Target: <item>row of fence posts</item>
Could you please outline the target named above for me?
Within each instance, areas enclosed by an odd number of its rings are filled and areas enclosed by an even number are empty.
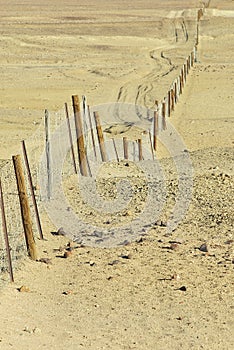
[[[157,149],[157,136],[159,132],[159,117],[162,117],[162,130],[166,130],[166,117],[170,117],[172,112],[182,93],[191,67],[193,67],[197,59],[197,48],[199,41],[199,22],[203,15],[203,9],[199,9],[197,15],[197,26],[196,41],[193,50],[187,58],[181,69],[178,77],[173,83],[168,91],[167,95],[163,100],[160,107],[157,101],[153,119],[153,138],[149,130],[149,138],[152,156],[154,160],[154,153]],[[19,199],[26,246],[28,254],[33,260],[37,260],[37,254],[34,236],[30,209],[22,163],[20,155],[12,156],[15,173]],[[81,176],[92,176],[87,156],[87,150],[85,145],[84,132],[79,99],[77,95],[72,95],[72,102],[75,124],[78,161]],[[2,228],[4,236],[10,279],[13,283],[14,279],[11,256],[11,251],[7,227],[7,221],[5,213],[4,196],[1,178],[0,179],[0,204],[2,220]],[[45,145],[47,164],[47,169],[48,199],[51,199],[52,181],[50,128],[49,125],[49,112],[45,109]],[[26,148],[25,141],[22,141],[22,148],[25,166],[35,214],[37,226],[40,238],[43,239],[43,235],[39,213],[35,196],[31,173]],[[99,115],[96,110],[93,114],[102,163],[108,160],[103,133]],[[69,117],[68,105],[65,102],[65,115],[66,115],[74,172],[78,174],[78,168],[76,162],[75,152]],[[88,120],[95,160],[97,158],[97,154],[94,133],[89,105],[87,106],[88,116]],[[125,136],[123,139],[123,153],[125,161],[129,158],[128,153],[128,140]],[[143,160],[142,139],[137,139],[138,153],[138,161]],[[121,161],[120,160],[114,137],[112,140],[117,162]],[[87,100],[83,96],[83,109]]]
[[[197,13],[197,32],[193,49],[186,59],[180,70],[179,76],[175,79],[161,103],[155,100],[155,109],[153,118],[152,135],[149,129],[149,139],[152,156],[154,160],[154,154],[157,150],[157,136],[159,133],[159,119],[161,119],[161,130],[166,130],[166,118],[170,117],[175,108],[184,89],[190,70],[197,61],[197,48],[199,40],[199,23],[203,15],[203,9],[199,9]],[[92,124],[92,118],[89,106],[86,105],[86,98],[84,95],[82,99],[83,109],[83,119],[80,107],[80,101],[78,96],[74,95],[72,98],[72,103],[75,125],[78,162],[78,167],[76,163],[75,151],[72,136],[68,107],[67,103],[65,103],[65,112],[67,120],[69,138],[70,142],[71,153],[74,170],[77,175],[79,169],[81,176],[92,176],[88,158],[87,155],[87,145],[85,145],[85,133],[87,133],[87,126],[88,124],[91,135],[92,145],[95,159],[97,159],[97,153],[94,134],[94,128]],[[102,162],[107,162],[108,160],[103,132],[99,115],[97,111],[93,111],[93,119],[95,126],[99,149]],[[51,199],[51,162],[48,120],[48,112],[46,109],[45,114],[46,136],[47,170],[48,178],[48,199]],[[125,136],[123,139],[123,158],[127,160],[128,158],[128,149],[129,141]],[[142,139],[137,139],[138,159],[140,161],[144,159],[142,145]],[[114,150],[117,162],[120,162],[120,157],[117,151],[116,143],[114,138],[112,138]],[[88,120],[84,118],[87,110]],[[84,127],[86,124],[86,131]]]

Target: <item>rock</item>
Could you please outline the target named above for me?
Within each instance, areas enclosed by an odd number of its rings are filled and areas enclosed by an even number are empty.
[[[63,258],[64,256],[64,258],[68,258],[72,255],[72,251],[68,251],[64,252]]]
[[[50,258],[41,258],[36,261],[40,262],[50,265],[52,264],[52,262]]]
[[[113,260],[113,261],[108,263],[108,265],[112,265],[111,266],[115,265],[119,263],[119,260]]]
[[[172,250],[177,250],[179,247],[180,246],[176,243],[172,243],[169,248]]]
[[[58,229],[57,234],[58,235],[66,236],[68,234],[64,231],[63,227],[62,227]]]
[[[179,275],[175,273],[175,275],[174,273],[171,277],[172,280],[180,280],[180,276]]]
[[[181,286],[178,290],[182,291],[186,291],[187,290],[186,286]]]
[[[69,290],[65,291],[61,294],[65,295],[69,295],[73,294],[73,291],[72,290]]]
[[[28,287],[24,285],[22,285],[19,289],[18,287],[18,291],[21,292],[30,292],[30,291],[29,287]]]
[[[41,329],[37,327],[36,326],[33,330],[33,333],[36,334],[40,334],[41,333]]]
[[[91,260],[89,263],[90,266],[92,266],[96,265],[94,261]]]
[[[200,251],[204,252],[208,252],[208,248],[206,243],[202,244],[199,248]]]

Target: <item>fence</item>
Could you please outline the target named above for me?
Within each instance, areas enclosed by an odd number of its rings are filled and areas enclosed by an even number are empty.
[[[142,139],[148,148],[147,157],[154,160],[158,147],[157,136],[167,128],[167,118],[171,117],[185,87],[190,70],[197,60],[197,50],[199,42],[199,24],[205,8],[197,10],[197,30],[194,45],[180,69],[177,77],[172,83],[161,102],[156,102],[154,111],[149,111],[138,106],[134,106],[136,116],[143,115],[153,122],[143,136],[134,141],[130,140],[125,137],[121,140],[112,139],[107,148],[103,133],[101,120],[103,111],[97,108],[88,106],[86,98],[82,98],[81,104],[77,96],[72,96],[72,107],[65,104],[63,113],[51,114],[45,110],[45,121],[30,139],[22,143],[20,152],[25,165],[21,174],[24,180],[26,188],[22,187],[22,181],[18,179],[16,164],[19,159],[7,160],[0,161],[0,194],[1,204],[0,227],[0,261],[1,283],[9,279],[5,272],[9,273],[11,282],[14,278],[13,271],[19,266],[18,262],[28,254],[36,260],[36,252],[31,251],[35,240],[34,235],[42,240],[43,236],[39,214],[44,200],[50,200],[53,195],[53,184],[60,175],[61,169],[56,167],[57,160],[64,159],[63,170],[66,176],[81,174],[83,176],[92,176],[91,162],[105,162],[112,158],[118,162],[122,159],[126,160],[139,161],[143,160],[146,156],[143,151]],[[115,114],[119,105],[113,104],[113,109],[107,112]],[[30,214],[33,210],[33,220]],[[24,215],[29,215],[25,220]]]

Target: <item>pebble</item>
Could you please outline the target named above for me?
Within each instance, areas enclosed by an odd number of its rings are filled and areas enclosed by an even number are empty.
[[[208,248],[206,243],[202,244],[199,248],[200,251],[204,252],[208,252]]]
[[[19,289],[18,287],[18,291],[21,292],[30,292],[30,291],[29,287],[28,287],[24,285],[22,285]]]
[[[64,258],[68,258],[72,255],[72,251],[68,251],[64,252],[63,258],[64,256]]]

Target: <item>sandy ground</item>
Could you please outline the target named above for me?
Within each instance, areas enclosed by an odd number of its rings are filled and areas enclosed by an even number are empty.
[[[47,217],[43,214],[43,228],[46,241],[36,239],[39,257],[49,259],[45,262],[34,262],[27,258],[15,274],[15,284],[7,284],[0,292],[0,349],[152,349],[206,349],[229,350],[234,348],[233,291],[233,142],[233,85],[234,1],[211,1],[200,24],[200,38],[197,64],[191,71],[184,91],[170,120],[184,141],[192,160],[194,171],[193,194],[188,212],[176,230],[169,234],[163,223],[157,222],[148,227],[143,237],[135,242],[108,249],[88,247],[78,243],[70,243],[70,238],[51,235],[54,228]],[[44,108],[53,111],[62,110],[64,101],[70,103],[72,94],[86,95],[91,106],[114,101],[136,103],[152,109],[156,100],[162,99],[194,44],[196,9],[202,5],[199,1],[134,1],[134,5],[129,1],[82,1],[52,2],[24,0],[19,3],[12,0],[9,5],[1,1],[1,48],[0,57],[1,75],[0,98],[0,157],[5,160],[18,152],[20,140],[32,137],[43,117]],[[163,146],[159,145],[158,156],[167,176],[167,204],[160,219],[167,222],[169,209],[175,204],[178,187],[178,180],[172,161],[164,156]],[[106,177],[107,169],[100,181],[100,189],[109,199],[113,199],[113,185]],[[145,197],[144,184],[137,182],[144,194],[135,193],[136,200],[130,209],[129,221]],[[114,218],[98,217],[91,218],[94,224],[110,225]],[[124,178],[135,169],[125,170],[123,163],[118,170]],[[74,248],[68,259],[63,258],[63,253],[69,251],[68,242]],[[17,288],[23,285],[29,288],[29,292],[19,292]],[[126,219],[126,213],[118,218],[120,223]],[[86,207],[82,214],[90,221]],[[71,201],[78,199],[71,195]]]

